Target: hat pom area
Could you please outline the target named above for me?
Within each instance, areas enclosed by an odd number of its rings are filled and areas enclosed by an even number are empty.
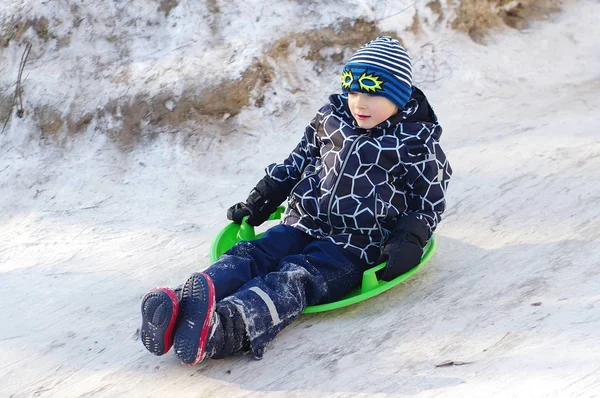
[[[356,52],[345,65],[342,74],[342,92],[359,92],[386,97],[402,110],[409,100],[412,92],[412,64],[408,54],[399,41],[389,36],[381,36],[367,43]]]

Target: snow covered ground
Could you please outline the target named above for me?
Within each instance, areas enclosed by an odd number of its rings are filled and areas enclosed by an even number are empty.
[[[447,75],[424,85],[445,130],[442,140],[455,172],[448,196],[448,210],[438,230],[439,250],[427,267],[404,285],[366,302],[336,312],[306,316],[280,334],[260,362],[243,355],[217,361],[209,360],[194,368],[180,365],[173,354],[157,358],[146,352],[137,336],[140,297],[152,286],[180,284],[191,272],[207,267],[209,242],[225,223],[225,208],[245,197],[268,163],[284,158],[325,96],[304,92],[278,100],[268,97],[263,108],[247,108],[235,118],[236,133],[216,133],[187,147],[179,136],[163,135],[131,152],[118,151],[102,133],[87,132],[70,136],[59,145],[41,139],[28,119],[11,122],[0,140],[0,396],[28,397],[123,396],[253,396],[576,397],[600,396],[600,209],[600,111],[600,1],[578,0],[551,21],[536,23],[527,31],[501,30],[484,47],[448,30],[436,44],[442,47]],[[67,81],[48,94],[36,84],[37,101],[51,101],[71,84]],[[22,51],[11,48],[3,54],[12,66]],[[69,100],[85,101],[89,93],[83,89],[80,98],[74,92]],[[152,80],[156,92],[167,75]],[[274,27],[266,23],[268,29],[292,29],[292,23]],[[101,99],[109,98],[108,87],[98,92]],[[338,75],[325,70],[321,79]],[[44,68],[33,60],[31,70]],[[178,65],[177,57],[164,61]],[[439,366],[451,360],[456,366]]]

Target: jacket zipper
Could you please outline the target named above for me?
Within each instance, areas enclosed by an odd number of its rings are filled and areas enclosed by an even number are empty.
[[[330,195],[330,202],[328,208],[327,214],[328,220],[327,220],[330,227],[330,234],[333,230],[333,226],[331,222],[331,212],[336,191],[343,175],[343,172],[351,155],[353,150],[356,145],[360,140],[363,136],[359,136],[352,144],[348,152],[348,154],[344,160],[341,167],[335,182],[334,187]]]

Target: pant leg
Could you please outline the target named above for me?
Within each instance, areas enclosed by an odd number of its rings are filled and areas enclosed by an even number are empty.
[[[280,224],[267,230],[261,238],[254,240],[240,242],[227,251],[214,263],[208,268],[204,272],[210,276],[213,280],[215,288],[216,300],[218,301],[236,291],[246,283],[255,277],[263,275],[276,269],[280,260],[286,255],[294,253],[301,253],[304,248],[313,238],[298,229],[286,225]]]
[[[234,308],[244,320],[247,335],[253,355],[259,360],[262,356],[265,348],[281,330],[299,316],[306,307],[314,304],[339,300],[359,284],[364,270],[369,267],[366,263],[334,243],[327,241],[315,240],[306,245],[302,253],[284,257],[280,262],[278,269],[263,276],[254,278],[235,293],[221,301],[218,305],[226,305]]]

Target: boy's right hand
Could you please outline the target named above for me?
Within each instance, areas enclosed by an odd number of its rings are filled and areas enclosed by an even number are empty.
[[[252,215],[244,202],[240,202],[230,207],[227,211],[227,218],[237,224],[241,224],[243,217]]]
[[[273,203],[263,195],[255,188],[251,192],[246,202],[240,202],[229,208],[227,212],[227,218],[240,225],[245,216],[249,216],[247,220],[248,224],[255,227],[264,223],[277,208],[278,204]]]
[[[254,227],[258,226],[265,222],[270,216],[272,212],[270,207],[266,206],[269,203],[267,202],[262,206],[258,207],[249,203],[240,202],[229,208],[227,212],[227,218],[240,225],[245,216],[249,216],[247,220],[248,224]]]
[[[227,214],[227,218],[240,225],[245,216],[249,216],[247,223],[252,226],[258,226],[268,220],[270,216],[285,199],[291,190],[289,183],[280,183],[267,176],[260,180],[254,189],[250,193],[246,201],[238,203],[228,209]]]

